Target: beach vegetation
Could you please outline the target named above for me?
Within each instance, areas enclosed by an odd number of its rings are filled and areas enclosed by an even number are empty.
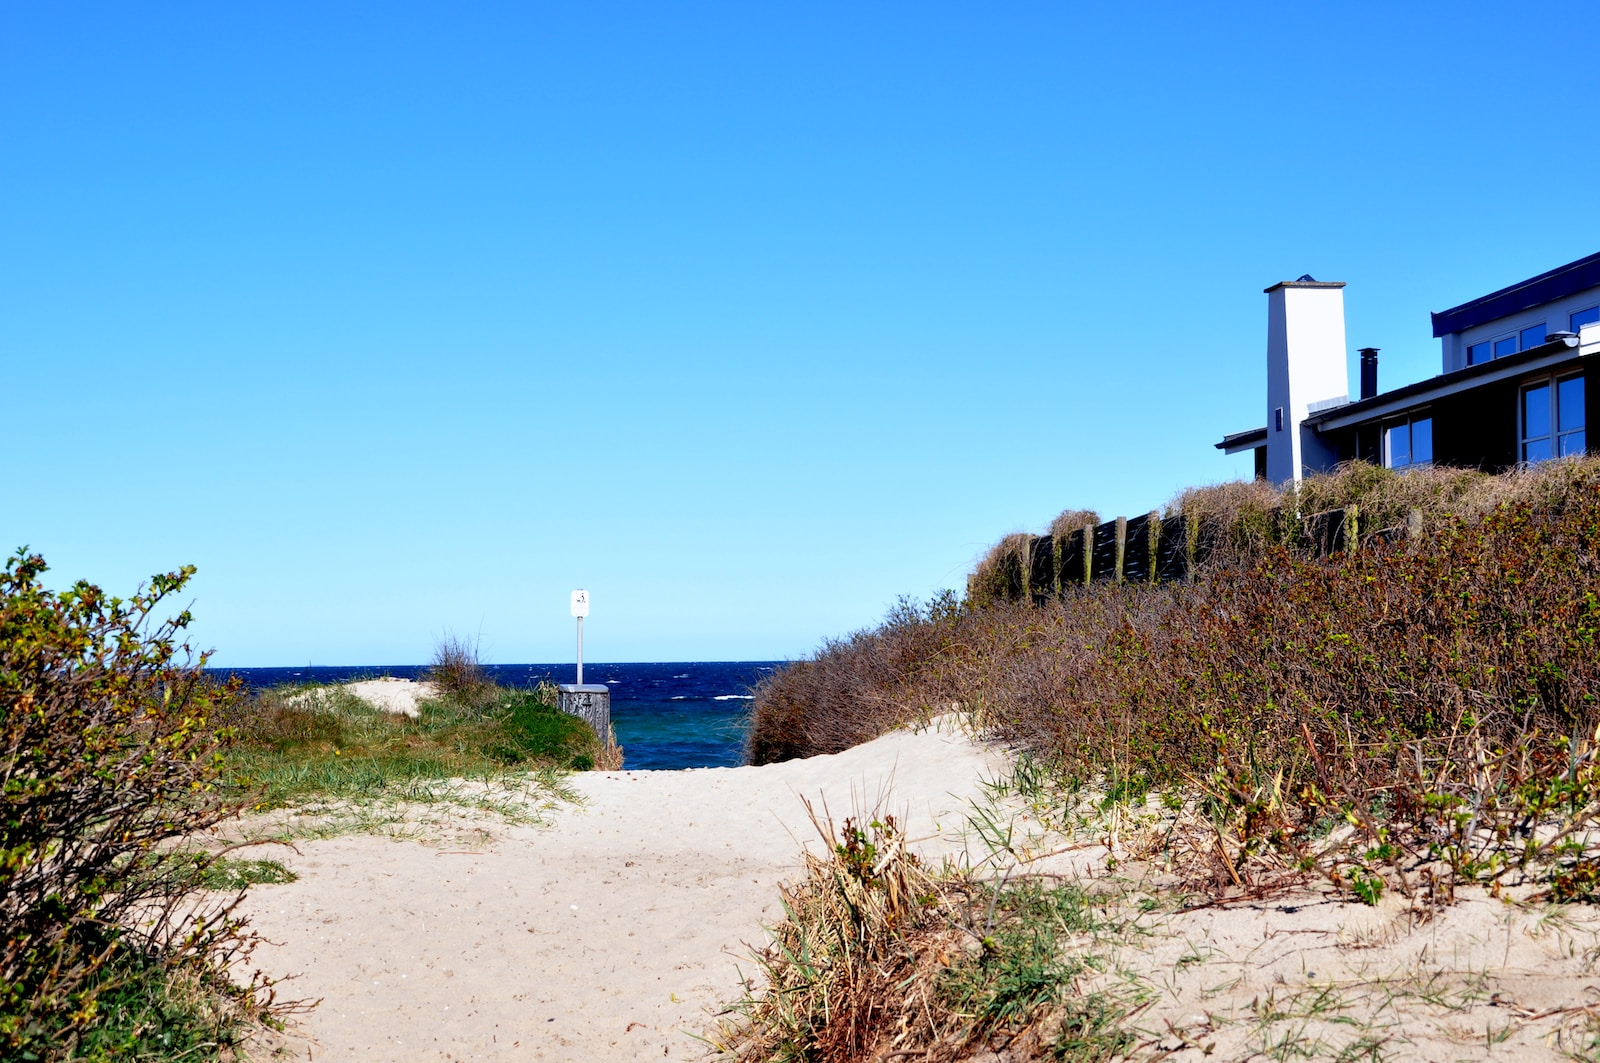
[[[460,703],[471,705],[492,697],[498,692],[496,685],[488,677],[481,662],[477,640],[469,641],[452,633],[447,633],[437,641],[433,659],[427,671],[427,680],[446,696]]]
[[[1171,831],[1166,844],[1194,890],[1249,896],[1318,878],[1350,898],[1375,903],[1390,892],[1447,903],[1457,885],[1539,885],[1562,900],[1594,897],[1600,777],[1600,460],[1578,458],[1498,477],[1443,468],[1404,474],[1354,465],[1285,493],[1258,482],[1184,492],[1170,508],[1208,513],[1222,548],[1186,583],[1071,586],[1041,603],[992,596],[936,609],[900,604],[884,625],[824,644],[814,656],[774,673],[757,689],[749,751],[756,763],[846,749],[894,727],[957,708],[1074,786],[1093,785],[1108,802],[1140,802],[1150,795],[1196,829]],[[1375,535],[1331,554],[1306,533],[1297,513],[1356,505],[1375,530],[1422,522],[1422,534]]]
[[[256,978],[235,976],[254,941],[236,911],[241,895],[214,852],[174,856],[177,845],[233,816],[238,807],[221,785],[229,733],[219,722],[238,691],[206,678],[204,658],[183,641],[190,614],[163,615],[194,569],[158,575],[125,600],[83,581],[57,593],[43,585],[44,559],[22,549],[8,559],[0,576],[0,909],[0,1057],[18,1060],[203,1058],[215,1055],[274,1012],[271,989]]]
[[[227,755],[226,783],[258,812],[313,802],[397,799],[419,801],[444,799],[452,780],[491,782],[527,777],[537,781],[552,772],[593,768],[605,752],[584,720],[558,710],[553,686],[524,689],[499,687],[480,675],[478,680],[444,689],[418,703],[416,717],[377,708],[342,687],[294,686],[263,691],[230,707],[227,717],[236,737]]]
[[[978,1048],[1011,1053],[1006,1058],[1112,1059],[1137,1040],[1126,1021],[1141,999],[1139,987],[1107,979],[1112,942],[1127,937],[1139,913],[1104,909],[1079,887],[1032,878],[985,877],[966,865],[928,866],[909,850],[895,817],[875,814],[836,825],[827,817],[812,816],[827,848],[806,852],[804,875],[782,890],[782,918],[770,929],[771,943],[755,956],[760,970],[713,1044],[732,1059],[833,1062],[867,1059],[962,1059]]]

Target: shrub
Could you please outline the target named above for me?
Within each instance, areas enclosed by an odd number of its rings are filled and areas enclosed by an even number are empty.
[[[204,660],[179,641],[190,614],[160,622],[156,609],[184,586],[193,568],[155,577],[129,600],[118,599],[83,581],[58,594],[42,587],[43,559],[19,550],[0,573],[0,802],[0,1041],[6,1058],[51,1060],[85,1053],[116,1055],[140,1037],[106,1030],[126,1008],[127,986],[191,982],[239,1007],[254,1006],[253,987],[231,990],[225,972],[250,944],[233,912],[240,896],[208,894],[204,887],[210,859],[172,860],[172,842],[219,823],[236,809],[218,798],[215,787],[225,735],[211,725],[212,714],[233,692],[204,680]],[[115,1008],[101,1008],[113,996],[124,1001]]]
[[[441,692],[469,703],[494,692],[494,684],[487,677],[480,662],[477,644],[451,634],[447,634],[436,643],[434,657],[426,677],[435,684]]]
[[[956,635],[963,610],[948,591],[925,608],[909,598],[901,598],[878,629],[826,642],[811,661],[794,662],[770,675],[756,688],[752,728],[746,750],[748,762],[759,765],[822,753],[839,752],[884,733],[908,718],[901,690],[911,677],[938,659],[942,648]]]
[[[1031,563],[1030,552],[1032,537],[1025,533],[1017,532],[1006,536],[982,558],[968,580],[968,600],[977,608],[996,602],[1022,599],[1026,594]]]
[[[1074,587],[1042,608],[1011,601],[860,633],[762,684],[753,709],[752,754],[832,752],[843,735],[869,738],[894,724],[960,702],[987,724],[1078,779],[1098,776],[1116,788],[1172,787],[1200,794],[1216,840],[1192,865],[1239,884],[1256,869],[1318,869],[1375,897],[1385,875],[1398,884],[1431,863],[1447,866],[1446,880],[1501,882],[1507,874],[1561,873],[1559,889],[1578,895],[1595,855],[1583,832],[1600,817],[1600,462],[1574,462],[1488,484],[1437,477],[1438,495],[1463,512],[1439,510],[1428,533],[1319,558],[1283,537],[1252,543],[1256,560],[1208,568],[1194,584]],[[1317,841],[1329,822],[1349,825],[1336,844]],[[1362,492],[1401,490],[1382,477],[1371,477]]]

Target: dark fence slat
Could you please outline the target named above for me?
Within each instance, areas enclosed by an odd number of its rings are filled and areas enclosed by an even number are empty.
[[[1058,591],[1056,576],[1055,541],[1050,535],[1032,538],[1029,551],[1029,566],[1030,570],[1029,587],[1032,601],[1036,604],[1042,604],[1054,597]]]
[[[1092,551],[1093,579],[1115,579],[1118,547],[1118,522],[1112,521],[1094,527]]]
[[[1156,577],[1163,581],[1177,581],[1186,579],[1189,575],[1188,558],[1188,537],[1189,521],[1181,515],[1161,520],[1156,552]]]
[[[1122,571],[1124,582],[1148,582],[1150,575],[1151,524],[1148,515],[1126,519]]]
[[[1063,588],[1084,582],[1084,532],[1079,528],[1063,538],[1063,547],[1060,560],[1060,583]]]

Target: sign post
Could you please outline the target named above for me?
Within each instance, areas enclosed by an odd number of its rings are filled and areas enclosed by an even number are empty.
[[[583,621],[589,612],[589,602],[587,591],[582,589],[578,589],[571,592],[571,615],[576,618],[577,636],[576,663],[576,685],[583,686]]]
[[[590,602],[587,590],[579,589],[571,591],[570,612],[576,622],[577,649],[576,660],[576,683],[558,685],[558,705],[562,711],[582,718],[591,726],[603,747],[616,754],[616,765],[620,765],[620,752],[616,750],[611,734],[610,715],[610,688],[603,684],[585,684],[583,678],[583,626],[585,617],[589,616]]]

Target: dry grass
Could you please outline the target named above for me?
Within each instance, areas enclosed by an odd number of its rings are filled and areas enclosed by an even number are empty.
[[[968,580],[968,599],[976,603],[985,604],[998,601],[1018,600],[1026,596],[1030,563],[1031,536],[1021,531],[1007,535],[991,548],[979,562]]]
[[[1349,499],[1377,514],[1422,502],[1434,507],[1428,533],[1410,540],[1371,539],[1358,550],[1324,557],[1297,545],[1297,529],[1268,523],[1267,489],[1248,484],[1186,496],[1186,504],[1232,513],[1244,562],[1209,567],[1193,585],[1076,587],[1042,608],[1016,602],[941,608],[826,647],[815,659],[773,676],[758,692],[751,749],[758,761],[822,751],[809,743],[823,736],[829,751],[957,703],[1070,778],[1099,780],[1113,793],[1180,787],[1197,794],[1206,843],[1189,864],[1198,888],[1264,890],[1309,874],[1372,901],[1388,889],[1448,896],[1456,883],[1542,882],[1558,897],[1584,899],[1600,895],[1600,849],[1591,833],[1600,822],[1600,462],[1556,463],[1491,481],[1443,470],[1414,479],[1354,466],[1303,492],[1322,505]]]
[[[1098,513],[1092,510],[1078,509],[1066,509],[1059,514],[1049,523],[1046,534],[1058,538],[1064,538],[1075,532],[1080,531],[1087,526],[1097,525],[1102,522]]]
[[[441,692],[464,702],[472,703],[494,694],[494,685],[483,670],[476,640],[470,642],[463,638],[448,633],[436,642],[434,657],[427,674],[428,681],[434,683]]]
[[[1085,941],[1099,930],[1114,930],[1081,890],[1031,879],[983,881],[969,869],[949,866],[931,870],[910,852],[893,816],[872,815],[865,824],[849,818],[840,826],[813,813],[813,821],[829,849],[825,855],[808,853],[802,879],[782,891],[784,917],[771,931],[772,943],[757,956],[762,982],[749,985],[737,1019],[721,1031],[716,1044],[735,1059],[834,1062],[911,1058],[942,1063],[969,1058],[976,1047],[1010,1049],[1014,1058],[1109,1059],[1134,1041],[1122,1024],[1132,1003],[1129,995],[1091,986],[1106,963]]]

